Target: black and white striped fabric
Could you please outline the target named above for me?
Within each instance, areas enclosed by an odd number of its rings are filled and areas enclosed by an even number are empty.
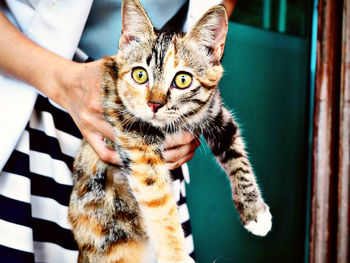
[[[0,175],[0,263],[71,263],[76,262],[78,254],[76,244],[72,235],[67,217],[69,199],[72,185],[71,170],[75,153],[80,144],[81,134],[68,114],[52,104],[48,99],[39,95],[30,120],[16,147]],[[181,168],[173,171],[174,183],[174,194],[178,202],[180,217],[183,224],[189,254],[193,255],[194,250],[186,201],[184,174],[188,179],[188,171],[186,165]]]

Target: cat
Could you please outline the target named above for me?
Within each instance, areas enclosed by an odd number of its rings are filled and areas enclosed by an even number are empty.
[[[209,9],[187,34],[157,31],[152,25],[145,11],[137,0],[124,0],[122,4],[122,32],[117,56],[104,58],[103,71],[103,87],[102,102],[106,118],[113,127],[117,138],[116,142],[105,140],[109,147],[119,152],[122,162],[120,166],[104,163],[84,139],[74,162],[73,177],[74,184],[69,207],[69,218],[79,249],[78,263],[135,263],[148,262],[145,255],[154,248],[159,263],[184,263],[195,262],[186,252],[184,236],[179,219],[177,207],[171,192],[171,180],[162,155],[164,139],[168,135],[183,131],[190,131],[196,136],[202,135],[209,145],[215,157],[227,174],[231,184],[234,201],[244,227],[254,234],[264,236],[271,228],[272,218],[268,207],[263,200],[245,150],[238,126],[228,110],[223,106],[217,86],[223,73],[221,62],[228,28],[227,14],[224,7],[219,5]]]

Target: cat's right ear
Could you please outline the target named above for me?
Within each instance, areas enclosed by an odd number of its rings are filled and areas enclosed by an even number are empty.
[[[141,5],[137,0],[123,0],[122,5],[122,31],[120,40],[119,45],[119,49],[126,45],[130,44],[130,42],[134,41],[138,42],[142,42],[149,39],[154,33],[154,28],[145,11]]]
[[[211,61],[215,62],[220,60],[223,54],[226,38],[228,27],[228,21],[226,11],[223,5],[217,5],[208,10],[195,25],[186,35],[186,40],[189,45],[194,49],[202,51],[206,55],[210,56]]]

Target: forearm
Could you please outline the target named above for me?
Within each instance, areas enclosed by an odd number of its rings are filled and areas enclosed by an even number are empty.
[[[62,70],[68,67],[72,62],[47,50],[35,43],[24,35],[15,27],[11,23],[1,11],[0,14],[0,30],[1,34],[0,41],[0,70],[33,86],[52,99],[56,100],[59,95],[59,82],[63,81],[62,76]]]
[[[235,4],[236,6],[238,0],[223,0],[223,2],[222,2],[226,9],[227,15],[229,19],[235,7]]]

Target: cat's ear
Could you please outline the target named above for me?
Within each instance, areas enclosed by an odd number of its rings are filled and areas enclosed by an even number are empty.
[[[224,48],[228,27],[228,23],[227,16],[225,8],[221,5],[217,5],[208,10],[200,19],[195,25],[186,35],[186,41],[198,48],[206,53],[211,56],[211,61],[219,61],[223,54]]]
[[[150,38],[154,33],[154,28],[145,11],[141,5],[137,0],[123,0],[122,5],[122,31],[120,40],[119,45],[121,47],[128,44],[133,41],[141,42]]]

